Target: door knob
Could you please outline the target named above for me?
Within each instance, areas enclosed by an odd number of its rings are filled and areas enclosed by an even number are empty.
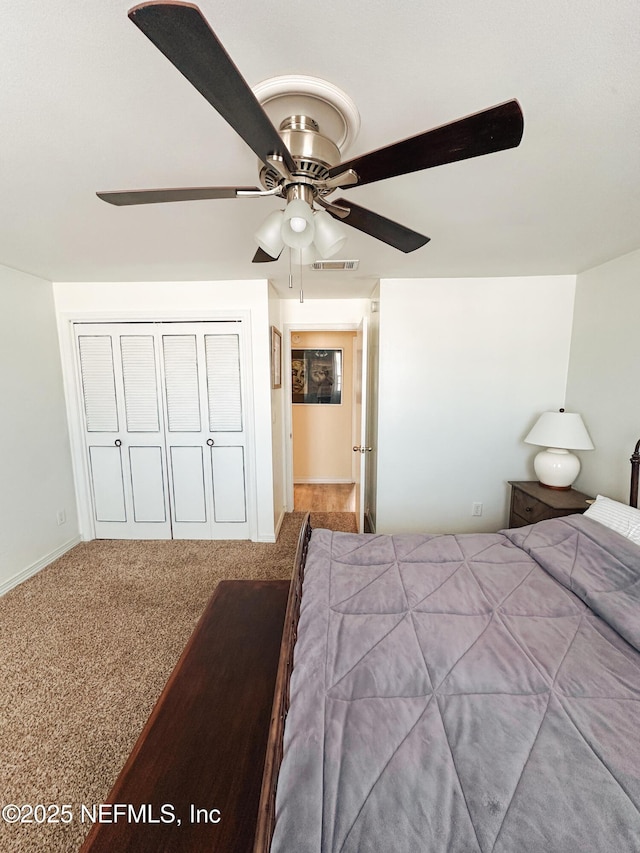
[[[355,452],[359,452],[361,451],[361,447],[359,446],[353,446],[353,451]]]
[[[120,447],[122,443],[120,439],[116,439],[114,443],[116,447]]]
[[[211,438],[209,438],[206,443],[211,447],[214,446],[214,440]]]

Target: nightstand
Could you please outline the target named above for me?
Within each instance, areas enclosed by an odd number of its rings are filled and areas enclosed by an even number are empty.
[[[514,528],[534,523],[543,520],[584,512],[590,505],[586,502],[594,500],[591,496],[573,489],[563,490],[554,489],[543,486],[537,481],[508,481],[512,487],[509,522],[508,527]]]

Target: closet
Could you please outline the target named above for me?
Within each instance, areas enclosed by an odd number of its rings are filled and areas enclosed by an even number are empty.
[[[74,328],[83,422],[83,434],[96,537],[118,539],[219,539],[245,539],[250,537],[247,504],[247,445],[242,330],[241,320],[191,323],[76,323]]]

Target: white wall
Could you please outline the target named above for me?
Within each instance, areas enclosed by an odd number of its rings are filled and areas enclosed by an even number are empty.
[[[536,450],[522,442],[540,412],[564,406],[571,334],[575,276],[457,279],[382,280],[380,291],[380,357],[377,507],[377,532],[423,531],[440,532],[491,531],[506,526],[509,495],[508,479],[534,479],[532,460]],[[471,517],[472,502],[484,503],[482,518]]]
[[[282,312],[283,324],[297,327],[301,329],[337,326],[346,327],[357,327],[364,316],[368,316],[370,309],[370,299],[307,299],[303,304],[294,299],[287,299],[282,301]]]
[[[64,397],[51,283],[0,265],[0,398],[3,404],[0,425],[0,593],[37,571],[79,541]],[[56,513],[64,509],[66,522],[58,526]]]
[[[582,414],[595,446],[595,451],[579,453],[583,467],[575,486],[590,494],[600,493],[624,502],[629,500],[630,456],[640,435],[640,249],[577,276],[576,299],[567,392],[567,408]]]
[[[255,506],[249,508],[255,519],[255,540],[260,541],[275,541],[274,526],[270,357],[270,327],[268,282],[264,280],[243,281],[78,283],[54,283],[54,296],[59,325],[65,375],[65,386],[70,406],[70,427],[75,460],[82,445],[76,422],[71,416],[78,408],[74,387],[71,321],[80,319],[105,321],[130,319],[143,320],[201,320],[240,316],[247,321],[250,354],[249,369],[254,396],[247,395],[248,419],[254,437],[255,457],[247,475],[255,479]],[[76,483],[82,506],[89,507],[88,497],[84,492],[85,477],[76,462]],[[90,524],[81,511],[81,528],[84,534]]]

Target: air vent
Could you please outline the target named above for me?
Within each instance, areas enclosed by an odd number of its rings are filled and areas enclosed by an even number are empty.
[[[349,271],[356,270],[359,265],[359,260],[321,260],[313,263],[309,266],[312,270],[333,271]]]

